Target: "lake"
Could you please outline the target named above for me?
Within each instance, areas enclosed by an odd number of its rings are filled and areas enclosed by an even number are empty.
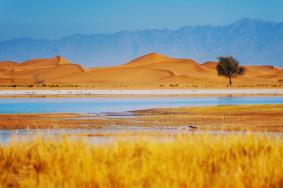
[[[122,112],[134,110],[146,109],[150,108],[171,107],[200,106],[223,105],[259,104],[283,104],[283,96],[240,96],[226,97],[224,96],[220,97],[213,96],[209,97],[149,97],[133,98],[119,97],[103,98],[99,97],[95,98],[0,98],[0,114],[37,113],[94,113],[117,112]]]

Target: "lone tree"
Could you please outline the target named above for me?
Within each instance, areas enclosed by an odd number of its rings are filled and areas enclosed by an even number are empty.
[[[231,56],[227,57],[221,56],[222,57],[218,57],[219,62],[218,63],[216,67],[217,71],[219,76],[223,76],[229,78],[229,84],[231,87],[232,83],[232,78],[236,78],[239,75],[244,75],[245,71],[245,68],[241,66],[239,66],[239,61],[233,57]]]

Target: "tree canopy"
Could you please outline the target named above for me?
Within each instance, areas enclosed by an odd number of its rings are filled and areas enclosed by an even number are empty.
[[[245,73],[245,68],[241,66],[240,65],[239,61],[235,58],[231,56],[226,57],[222,56],[217,58],[219,61],[216,67],[217,71],[219,76],[223,76],[229,78],[229,84],[231,87],[232,83],[232,78],[236,78],[237,76],[242,75]]]

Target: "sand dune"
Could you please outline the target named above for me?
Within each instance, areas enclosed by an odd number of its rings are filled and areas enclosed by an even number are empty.
[[[112,67],[90,68],[85,68],[77,64],[73,64],[69,61],[59,56],[48,59],[33,59],[22,63],[8,62],[0,62],[0,77],[1,83],[33,83],[34,75],[38,75],[48,83],[52,83],[69,84],[73,83],[80,84],[97,84],[111,86],[122,84],[132,86],[147,85],[178,84],[196,84],[200,85],[207,84],[213,85],[218,84],[227,84],[227,79],[218,76],[215,68],[218,62],[208,62],[200,64],[190,59],[182,59],[172,58],[161,54],[151,53],[135,59],[123,65]],[[270,66],[246,66],[246,74],[240,77],[236,80],[236,84],[240,84],[255,83],[259,84],[274,83],[279,83],[283,78],[283,71],[281,68]]]
[[[0,79],[8,79],[15,83],[32,83],[34,75],[38,75],[42,79],[46,79],[46,81],[57,81],[54,79],[58,78],[71,76],[73,73],[84,72],[84,68],[79,65],[73,64],[62,57],[58,56],[53,58],[47,59],[35,59],[26,61],[22,63],[8,62],[0,62]]]
[[[216,68],[217,64],[217,62],[208,61],[210,62],[206,62],[202,64],[204,66],[208,68]]]

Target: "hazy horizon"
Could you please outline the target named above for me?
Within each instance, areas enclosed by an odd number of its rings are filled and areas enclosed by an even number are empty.
[[[155,1],[145,0],[141,1],[123,0],[119,1],[111,0],[104,1],[100,0],[86,0],[82,1],[66,0],[57,1],[53,0],[46,1],[28,0],[23,1],[19,0],[0,0],[0,27],[5,28],[0,30],[0,41],[23,37],[38,38],[56,39],[75,34],[80,34],[113,33],[121,31],[135,31],[166,28],[171,30],[175,30],[186,25],[226,25],[243,18],[249,18],[277,22],[283,21],[283,13],[281,10],[283,6],[283,2],[279,0],[272,0],[267,3],[262,1],[250,0],[249,1],[243,0],[234,1],[220,0],[213,1],[201,0],[177,0],[173,1],[167,0],[163,1],[159,0]]]
[[[279,0],[262,1],[256,0],[162,0],[84,0],[80,1],[72,0],[50,0],[46,1],[30,0],[0,0],[0,60],[23,61],[28,59],[50,57],[59,55],[85,66],[108,66],[121,64],[148,53],[155,52],[181,58],[190,58],[200,62],[210,61],[224,55],[235,56],[244,64],[270,64],[282,67],[283,21],[283,1]]]
[[[123,64],[137,57],[153,52],[164,54],[172,57],[185,58],[190,58],[199,62],[212,61],[216,60],[216,57],[223,56],[234,56],[240,60],[245,65],[251,64],[264,65],[270,64],[282,67],[282,42],[283,22],[278,23],[245,18],[222,26],[189,26],[176,30],[145,30],[138,32],[133,31],[104,34],[80,35],[71,35],[66,37],[53,40],[38,40],[31,38],[21,38],[5,41],[0,41],[0,61],[8,61],[6,60],[21,62],[28,59],[39,58],[46,58],[59,55],[65,57],[73,62],[89,67],[98,66],[109,66]]]
[[[173,29],[167,28],[150,28],[146,29],[128,30],[121,30],[110,32],[102,32],[90,33],[86,33],[80,32],[82,33],[73,33],[68,35],[64,35],[59,37],[53,37],[55,38],[49,37],[40,37],[22,36],[13,38],[2,40],[0,40],[0,42],[18,39],[24,38],[28,38],[38,40],[42,40],[40,39],[47,40],[60,40],[60,39],[72,36],[81,35],[98,35],[102,34],[103,35],[114,34],[124,32],[137,32],[150,31],[157,30],[162,31],[160,30],[176,31],[185,27],[196,27],[201,26],[199,27],[206,26],[226,26],[237,23],[238,22],[246,20],[250,20],[264,22],[273,23],[278,24],[283,23],[283,19],[282,21],[274,21],[261,19],[244,17],[230,23],[224,24],[186,24]]]

